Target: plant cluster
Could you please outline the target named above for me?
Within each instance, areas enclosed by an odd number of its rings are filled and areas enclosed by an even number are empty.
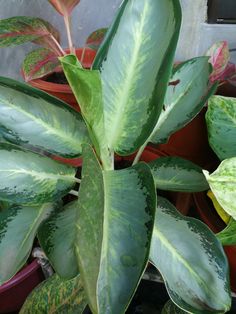
[[[124,0],[99,49],[92,70],[84,69],[74,54],[61,57],[60,61],[68,81],[80,105],[81,113],[75,111],[62,102],[27,85],[5,78],[0,79],[0,132],[3,139],[0,150],[0,198],[10,204],[0,215],[0,283],[4,282],[13,276],[27,260],[36,235],[56,274],[36,289],[23,306],[21,313],[46,312],[59,308],[69,312],[82,313],[88,303],[92,313],[120,314],[125,312],[137,288],[149,261],[160,271],[171,299],[175,303],[166,305],[167,314],[177,306],[188,313],[226,313],[231,305],[227,258],[217,237],[201,221],[181,215],[169,201],[158,194],[159,190],[194,192],[207,190],[209,186],[200,167],[187,160],[175,157],[161,157],[149,163],[140,161],[148,143],[161,143],[167,141],[170,135],[188,123],[201,109],[216,88],[209,81],[212,70],[207,57],[193,58],[173,68],[173,61],[181,24],[181,8],[178,0]],[[66,158],[73,158],[83,155],[82,178],[76,178],[76,169],[47,157],[48,153]],[[116,155],[124,158],[136,152],[133,165],[117,170]],[[78,198],[63,206],[61,199],[80,182]]]

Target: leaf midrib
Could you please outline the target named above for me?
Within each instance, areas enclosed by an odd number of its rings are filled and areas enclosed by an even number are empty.
[[[197,282],[203,286],[205,291],[210,291],[213,296],[218,299],[219,299],[219,295],[216,295],[214,290],[204,282],[200,276],[192,269],[190,264],[188,262],[180,253],[175,250],[173,246],[165,236],[156,228],[154,228],[153,232],[160,241],[167,249],[172,255],[176,256],[177,260],[179,260],[181,264],[183,264],[186,268],[197,280]],[[223,304],[224,304],[223,300],[222,303]]]

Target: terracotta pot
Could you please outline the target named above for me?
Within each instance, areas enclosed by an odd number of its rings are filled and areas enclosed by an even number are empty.
[[[216,94],[219,95],[230,97],[236,97],[236,86],[233,85],[228,82],[226,82],[226,83],[218,87]]]
[[[207,129],[205,119],[206,107],[204,107],[200,113],[187,125],[183,128],[170,136],[168,143],[158,145],[157,148],[161,151],[171,156],[178,156],[189,160],[201,166],[202,166],[208,163],[216,158],[215,154],[210,147],[208,141]]]
[[[214,233],[218,233],[219,232],[227,226],[225,224],[215,210],[211,201],[208,197],[205,192],[201,192],[199,193],[194,193],[193,196],[196,211],[201,220],[208,225],[208,226]],[[236,292],[236,275],[235,277],[236,269],[236,246],[224,246],[224,249],[227,256],[230,268],[230,275],[231,287],[232,291]]]
[[[0,313],[4,313],[15,312],[19,310],[22,306],[26,298],[33,289],[41,282],[45,279],[40,266],[35,259],[30,264],[26,266],[20,271],[11,279],[7,282],[0,286]]]
[[[69,85],[67,84],[60,84],[56,83],[48,82],[43,78],[39,79],[36,79],[29,82],[29,84],[58,98],[64,101],[70,105],[74,108],[79,111],[79,108],[76,100]],[[79,60],[81,60],[81,57],[83,53],[83,49],[84,49],[84,55],[82,63],[85,68],[90,68],[95,57],[96,53],[97,52],[89,48],[78,48],[77,50],[76,48],[76,54]]]

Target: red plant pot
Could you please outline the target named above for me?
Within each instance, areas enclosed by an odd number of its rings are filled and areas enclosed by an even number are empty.
[[[217,90],[216,94],[219,95],[230,97],[236,97],[236,86],[233,85],[228,82],[223,83],[225,84],[219,86]]]
[[[204,107],[198,115],[188,124],[183,128],[170,136],[168,143],[158,145],[157,148],[163,152],[171,156],[178,156],[189,160],[201,166],[204,165],[210,161],[215,159],[216,157],[214,153],[210,147],[208,141],[208,137],[206,124],[205,119],[206,108]]]
[[[41,282],[45,279],[40,265],[34,259],[30,264],[26,266],[7,282],[0,286],[0,313],[6,313],[19,311],[23,304],[25,300],[32,290]]]
[[[193,196],[194,201],[195,205],[195,209],[198,215],[203,222],[207,224],[210,229],[215,233],[219,232],[227,226],[225,224],[217,213],[212,204],[210,199],[208,197],[205,192],[200,192],[198,193],[194,193]],[[236,269],[236,246],[224,246],[224,250],[227,256],[230,268],[230,277],[231,287],[232,291],[236,292],[236,275],[235,277]]]
[[[79,107],[71,89],[69,85],[67,84],[60,84],[56,83],[48,82],[43,78],[39,79],[37,79],[29,81],[29,84],[58,98],[67,103],[75,109],[79,111]],[[83,54],[83,59],[82,63],[85,68],[90,68],[92,64],[96,54],[96,51],[89,48],[80,48],[76,49],[76,55],[80,61]],[[83,53],[83,49],[84,51],[84,56]]]

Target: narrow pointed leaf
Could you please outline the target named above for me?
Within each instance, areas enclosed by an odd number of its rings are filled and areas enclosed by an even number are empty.
[[[108,150],[106,142],[104,126],[104,120],[102,98],[102,88],[100,76],[98,71],[93,70],[89,70],[83,69],[81,65],[77,59],[74,55],[69,55],[59,59],[62,63],[63,69],[69,83],[77,100],[80,105],[81,111],[87,126],[92,141],[95,147],[98,154],[101,158],[104,163],[109,163],[107,155],[108,155]]]
[[[110,313],[115,314],[124,313],[136,288],[147,262],[155,212],[155,185],[149,167],[143,163],[133,167],[117,171],[103,171],[90,148],[86,146],[84,152],[84,160],[81,186],[79,193],[79,208],[77,222],[77,235],[76,250],[79,262],[79,267],[91,310],[95,313]]]
[[[58,32],[51,24],[44,20],[39,18],[23,16],[17,16],[9,18],[0,20],[0,47],[14,46],[22,44],[28,42],[32,41],[36,41],[36,44],[38,39],[41,39],[41,41],[52,33],[57,40],[60,38]]]
[[[92,67],[92,69],[97,70],[99,70],[101,68],[102,64],[105,59],[107,55],[108,50],[116,33],[118,27],[120,22],[120,20],[124,12],[124,10],[129,0],[123,0],[120,5],[114,18],[112,23],[108,29],[106,33],[105,37],[100,47],[99,48],[94,60]]]
[[[75,184],[75,174],[76,170],[72,167],[55,161],[47,157],[25,150],[24,150],[12,145],[3,145],[0,149],[0,199],[13,203],[22,204],[38,204],[56,200],[67,194]]]
[[[187,192],[198,192],[203,191],[209,189],[209,185],[204,176],[200,167],[189,161],[178,157],[161,157],[149,163],[154,179],[155,183],[157,189],[174,191]]]
[[[38,238],[41,246],[54,269],[59,276],[68,279],[75,277],[79,273],[76,254],[75,250],[76,236],[76,220],[78,212],[78,206],[77,201],[73,201],[66,206],[63,210],[56,209],[44,223],[40,227],[38,233]]]
[[[0,210],[0,281],[0,285],[7,281],[19,271],[24,265],[29,257],[37,230],[41,222],[50,214],[53,209],[53,205],[49,203],[38,206],[14,206],[2,212]]]
[[[191,312],[187,312],[183,310],[178,307],[170,300],[165,304],[165,305],[162,310],[161,314],[180,314],[189,313]]]
[[[86,127],[80,114],[61,101],[41,91],[19,82],[6,78],[1,77],[0,80],[0,134],[4,139],[19,145],[29,145],[66,158],[78,157],[81,153],[82,149],[81,144],[89,141],[87,133]]]
[[[223,246],[224,245],[236,245],[236,221],[232,218],[231,218],[226,228],[220,232],[216,235],[218,239],[219,239]]]
[[[151,138],[151,142],[156,143],[163,143],[167,142],[171,134],[172,134],[183,127],[193,119],[202,108],[211,94],[215,92],[215,85],[208,92],[208,86],[209,76],[212,69],[208,62],[208,57],[199,57],[187,61],[176,67],[173,75],[170,80],[170,83],[168,87],[164,102],[164,106]]]
[[[57,11],[57,12],[63,16],[69,16],[75,7],[76,6],[79,4],[80,0],[48,0],[51,4]]]
[[[203,171],[212,191],[216,198],[219,203],[227,213],[235,219],[236,219],[236,205],[235,201],[236,197],[236,157],[230,158],[223,161],[215,171],[211,174],[207,171]]]
[[[101,75],[103,91],[103,100],[105,128],[108,145],[111,150],[121,155],[131,154],[140,147],[151,133],[157,121],[163,105],[164,97],[172,68],[173,58],[179,33],[181,18],[181,12],[179,1],[173,0],[167,1],[159,0],[155,1],[151,0],[138,0],[128,2],[121,17],[120,22],[109,49],[101,68]]]
[[[20,314],[32,314],[30,313],[39,314],[45,313],[52,314],[82,314],[87,304],[85,293],[82,285],[80,276],[70,280],[64,280],[55,274],[54,275],[36,287],[31,293],[26,300],[21,310],[20,309]]]
[[[217,313],[224,313],[230,309],[231,305],[231,299],[228,274],[228,263],[222,247],[220,243],[208,227],[198,220],[181,215],[168,200],[158,197],[156,220],[154,227],[150,256],[150,260],[158,269],[161,273],[166,285],[169,294],[174,303],[187,312],[198,314]]]
[[[206,117],[208,132],[209,142],[212,148],[221,160],[232,157],[236,156],[236,147],[235,143],[236,135],[236,98],[231,98],[219,96],[212,96],[209,101]]]
[[[105,36],[107,31],[107,28],[101,28],[91,33],[88,37],[86,41],[86,46],[92,49],[97,50],[104,39]]]
[[[22,72],[24,80],[27,82],[33,79],[41,78],[47,74],[52,73],[60,64],[58,58],[56,54],[50,50],[45,48],[39,48],[29,53],[24,60],[24,61],[22,65]]]

